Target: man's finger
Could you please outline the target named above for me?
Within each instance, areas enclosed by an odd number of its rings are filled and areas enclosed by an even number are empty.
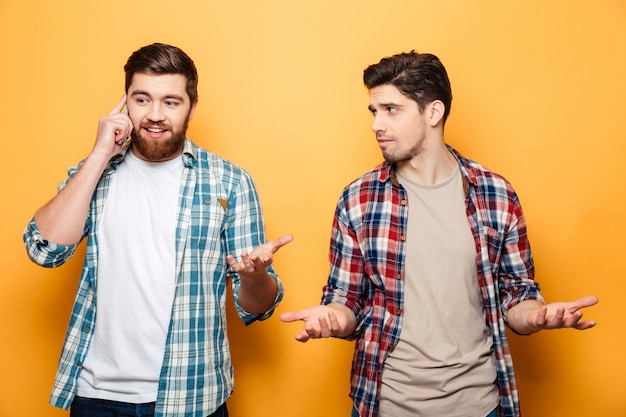
[[[293,235],[289,234],[286,234],[279,237],[273,241],[271,243],[272,249],[272,253],[274,253],[283,246],[289,243],[293,240]]]
[[[546,321],[547,311],[547,307],[543,306],[538,312],[537,314],[536,321],[535,325],[539,327],[539,328],[543,328],[544,325]]]
[[[330,326],[333,331],[338,331],[340,327],[340,324],[338,319],[336,315],[333,311],[329,311],[328,315],[329,323],[330,321]]]
[[[282,314],[279,317],[281,321],[286,322],[292,322],[296,321],[301,320],[304,318],[299,312],[286,312]]]
[[[595,296],[586,296],[581,298],[570,303],[569,310],[571,312],[573,312],[579,309],[592,306],[598,303],[599,299]]]
[[[304,331],[296,335],[295,339],[300,342],[304,343],[308,341],[310,338],[310,336]]]
[[[320,328],[319,329],[320,337],[329,337],[331,334],[331,330],[327,321],[325,317],[321,316],[318,319],[319,324]]]
[[[589,321],[580,321],[574,326],[573,327],[578,330],[585,330],[594,327],[596,324],[596,322],[592,320],[587,320]]]
[[[113,115],[121,112],[123,108],[126,103],[126,94],[124,94],[120,100],[112,110],[110,111],[109,115]]]

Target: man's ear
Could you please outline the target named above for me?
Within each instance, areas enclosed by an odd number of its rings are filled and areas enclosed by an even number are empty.
[[[198,103],[198,99],[196,99],[191,105],[190,111],[189,113],[188,120],[190,120],[192,119],[196,109]]]
[[[428,105],[427,110],[427,119],[432,127],[436,126],[443,121],[443,117],[445,112],[445,106],[443,102],[439,100],[435,100]]]

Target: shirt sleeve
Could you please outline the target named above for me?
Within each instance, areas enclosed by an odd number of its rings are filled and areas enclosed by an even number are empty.
[[[333,223],[329,253],[330,269],[327,285],[324,287],[321,304],[326,305],[332,303],[338,303],[346,306],[355,314],[357,325],[354,333],[345,339],[353,340],[360,333],[363,326],[363,306],[359,301],[364,290],[364,263],[363,256],[356,232],[349,222],[347,212],[342,198],[337,207]]]
[[[526,222],[516,194],[511,191],[510,220],[502,238],[502,252],[499,264],[499,286],[502,310],[505,317],[509,309],[526,300],[535,300],[543,302],[543,298],[540,292],[540,285],[534,278],[535,268],[527,232]]]
[[[261,205],[255,185],[249,174],[242,170],[241,180],[234,189],[228,203],[227,211],[229,212],[225,230],[226,236],[226,254],[237,256],[243,252],[250,252],[256,247],[266,242],[265,228]],[[252,314],[244,310],[239,303],[240,276],[229,267],[227,272],[232,278],[232,282],[234,302],[237,313],[246,325],[258,320],[265,320],[269,318],[282,300],[284,293],[284,286],[271,264],[267,269],[269,275],[276,281],[278,288],[276,297],[271,307],[264,314]]]
[[[61,266],[74,255],[77,245],[66,246],[53,243],[43,239],[39,230],[33,218],[27,225],[23,234],[23,238],[29,258],[35,263],[41,266],[51,268]]]
[[[53,243],[43,238],[33,218],[32,218],[25,228],[23,235],[23,239],[29,258],[35,263],[41,266],[51,268],[61,266],[74,255],[76,249],[78,244],[66,246]],[[83,159],[77,166],[69,167],[67,178],[57,186],[57,193],[62,190],[76,173],[84,161]],[[83,237],[86,235],[83,232]]]

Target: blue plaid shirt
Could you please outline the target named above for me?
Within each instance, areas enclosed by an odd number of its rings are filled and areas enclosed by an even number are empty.
[[[357,330],[349,339],[356,339],[351,378],[351,397],[361,417],[373,417],[377,415],[383,363],[398,342],[402,326],[404,299],[404,273],[408,211],[408,200],[405,189],[396,181],[394,167],[383,163],[345,188],[338,203],[334,221],[329,255],[331,268],[322,299],[322,304],[341,303],[351,309],[357,318]],[[466,213],[474,237],[477,256],[477,276],[486,312],[486,320],[492,333],[500,401],[500,417],[515,417],[520,415],[517,387],[506,332],[506,312],[523,300],[543,300],[538,285],[534,280],[534,266],[526,231],[526,224],[518,198],[510,184],[502,177],[463,157],[450,147],[458,162],[464,181]]]
[[[232,285],[236,309],[244,323],[267,319],[281,300],[284,292],[283,286],[271,266],[267,270],[278,283],[279,290],[273,306],[264,315],[252,315],[243,310],[238,303],[239,276],[229,269],[225,259],[227,254],[237,255],[244,251],[249,251],[266,241],[261,207],[252,178],[243,170],[229,162],[195,145],[191,140],[186,139],[182,156],[185,166],[181,181],[176,232],[176,289],[160,378],[155,416],[179,417],[205,417],[217,409],[231,395],[233,388],[233,372],[226,330],[225,296],[228,277],[232,277]],[[70,320],[50,402],[55,406],[68,409],[75,395],[78,376],[87,353],[94,330],[96,313],[95,291],[97,283],[98,255],[97,225],[102,213],[111,179],[125,155],[125,151],[112,159],[110,164],[101,177],[93,196],[83,235],[87,240],[84,266]],[[76,246],[61,246],[43,239],[35,223],[32,219],[23,234],[28,254],[34,262],[45,267],[59,267],[74,254]],[[59,186],[61,190],[79,169],[80,165],[69,169],[69,177]]]

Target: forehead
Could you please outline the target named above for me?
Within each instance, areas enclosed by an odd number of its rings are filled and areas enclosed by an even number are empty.
[[[405,105],[413,101],[400,92],[400,90],[395,86],[391,84],[385,84],[380,86],[374,87],[369,90],[370,102],[370,106],[379,106],[388,104]]]
[[[142,72],[138,72],[133,75],[131,83],[128,90],[128,95],[131,96],[134,94],[146,94],[154,97],[171,96],[180,96],[189,101],[186,88],[187,84],[186,77],[181,74],[153,74]]]

